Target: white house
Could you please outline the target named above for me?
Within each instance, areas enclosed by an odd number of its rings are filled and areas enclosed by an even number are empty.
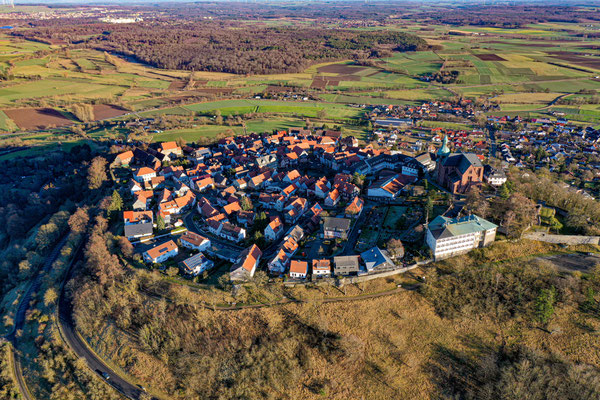
[[[135,176],[135,180],[139,182],[146,182],[157,176],[156,171],[148,167],[142,167],[136,172]]]
[[[331,275],[331,261],[327,259],[314,259],[312,263],[312,273],[313,277],[322,277]]]
[[[450,218],[439,216],[430,222],[427,229],[426,238],[426,242],[436,259],[441,259],[468,252],[473,249],[487,246],[495,240],[497,225],[475,215],[471,215],[460,218]]]
[[[308,264],[306,261],[292,260],[290,264],[290,276],[291,278],[300,279],[304,279],[307,277],[308,269]]]
[[[209,239],[205,237],[190,231],[187,231],[180,239],[181,246],[191,249],[200,251],[204,251],[210,247],[211,243]]]
[[[203,253],[198,253],[188,258],[181,263],[183,269],[188,275],[196,276],[207,270],[208,270],[214,267],[214,262],[206,258]]]
[[[244,281],[252,278],[256,270],[256,268],[262,255],[262,253],[258,246],[254,244],[243,251],[237,261],[232,266],[230,270],[230,279],[233,281]]]
[[[178,248],[174,241],[172,240],[154,247],[143,253],[144,261],[148,262],[157,263],[161,263],[172,257],[176,256],[178,253]]]
[[[493,168],[487,164],[484,168],[484,180],[488,183],[493,186],[501,186],[507,181],[507,177],[503,170]]]
[[[280,218],[276,217],[268,224],[264,231],[264,235],[267,240],[273,241],[279,238],[284,232],[284,226]]]

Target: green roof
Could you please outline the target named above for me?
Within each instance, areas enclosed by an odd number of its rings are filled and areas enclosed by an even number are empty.
[[[448,155],[450,152],[450,150],[448,146],[448,142],[447,135],[445,135],[443,139],[442,146],[438,151],[437,155],[438,154],[440,156]]]
[[[456,218],[449,218],[441,216],[437,217],[429,223],[428,228],[436,239],[465,235],[490,230],[498,227],[496,225],[475,215],[471,215],[466,217]]]

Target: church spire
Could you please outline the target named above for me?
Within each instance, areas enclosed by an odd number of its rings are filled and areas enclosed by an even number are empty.
[[[437,155],[440,157],[444,157],[451,153],[448,147],[448,140],[447,135],[444,135],[443,141],[442,143],[442,147],[438,150]]]

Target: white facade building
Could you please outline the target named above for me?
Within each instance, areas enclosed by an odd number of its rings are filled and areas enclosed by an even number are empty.
[[[432,251],[433,255],[436,260],[466,253],[475,248],[484,247],[492,243],[495,239],[497,227],[495,224],[474,215],[465,217],[452,219],[441,216],[436,217],[428,226],[426,237],[426,242]]]

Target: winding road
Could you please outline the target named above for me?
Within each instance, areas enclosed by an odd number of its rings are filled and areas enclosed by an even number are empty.
[[[78,261],[82,259],[84,246],[80,246],[61,286],[59,300],[58,304],[59,326],[63,340],[78,357],[84,359],[91,370],[98,374],[111,386],[125,396],[131,399],[139,399],[143,392],[135,383],[130,382],[123,378],[103,361],[85,342],[81,335],[77,332],[73,318],[73,309],[70,296],[66,294],[65,285],[73,275],[74,267]],[[109,376],[109,379],[104,379],[103,375]]]
[[[108,384],[127,398],[136,400],[140,399],[145,392],[134,382],[127,379],[114,370],[109,364],[96,354],[77,331],[73,317],[73,307],[70,296],[66,288],[66,284],[72,276],[76,265],[83,259],[83,250],[84,246],[80,246],[77,251],[61,285],[58,303],[58,322],[62,339],[70,349],[74,352],[76,356],[85,360],[89,368],[100,376]],[[40,288],[41,281],[39,272],[32,280],[30,286],[19,304],[15,318],[15,329],[5,337],[13,343],[13,349],[17,347],[17,331],[23,327],[26,313],[33,293]],[[306,302],[305,300],[285,298],[277,302],[264,304],[253,304],[222,306],[214,307],[206,304],[202,306],[218,311],[237,310],[280,306],[285,304]],[[415,290],[410,287],[403,287],[381,292],[350,297],[328,298],[322,300],[323,303],[331,303],[363,300],[392,295],[404,290]],[[17,352],[14,352],[13,371],[24,400],[34,400],[30,394],[23,379]],[[65,237],[55,248],[47,258],[43,268],[40,272],[48,272],[67,239]],[[153,396],[152,400],[159,400]],[[103,378],[108,375],[108,379]]]
[[[41,277],[51,269],[52,265],[57,258],[62,248],[66,242],[67,236],[65,235],[46,258],[45,262],[41,269],[36,272],[30,281],[29,286],[21,298],[16,310],[13,329],[4,338],[12,344],[11,348],[12,354],[11,360],[12,362],[11,368],[21,395],[26,400],[33,400],[23,376],[20,360],[20,356],[17,350],[18,346],[19,338],[18,332],[23,329],[27,311],[29,307],[33,294],[37,292],[41,285]]]

